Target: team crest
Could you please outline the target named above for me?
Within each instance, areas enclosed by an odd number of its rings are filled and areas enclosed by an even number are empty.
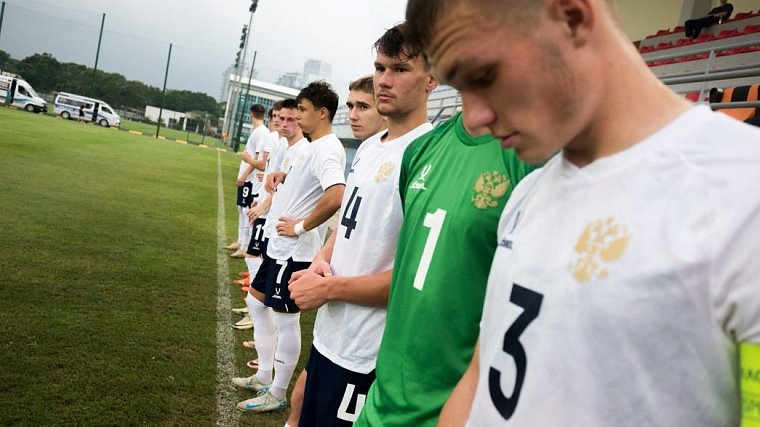
[[[620,258],[626,250],[631,237],[626,225],[617,223],[612,216],[605,220],[599,219],[588,225],[584,230],[575,247],[577,257],[570,267],[576,280],[584,282],[594,279],[605,279],[608,275],[607,264]]]
[[[477,180],[473,189],[474,193],[471,200],[474,206],[479,209],[484,209],[493,208],[498,206],[498,200],[504,196],[509,188],[510,182],[509,178],[505,175],[500,174],[497,170],[492,172],[484,172]]]
[[[374,178],[376,183],[380,183],[387,179],[393,172],[394,168],[395,168],[394,164],[390,161],[388,161],[380,166]]]

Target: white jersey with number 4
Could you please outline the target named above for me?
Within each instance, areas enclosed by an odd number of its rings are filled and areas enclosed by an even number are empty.
[[[760,342],[760,131],[703,107],[690,109],[660,131],[624,151],[577,169],[560,155],[518,185],[502,215],[481,326],[479,380],[469,422],[470,426],[607,426],[718,427],[739,426],[740,412],[737,342]]]
[[[279,218],[286,217],[302,220],[309,216],[320,200],[325,190],[334,185],[345,185],[344,173],[346,158],[345,150],[340,141],[334,134],[329,134],[304,146],[295,159],[290,160],[287,153],[282,165],[287,175],[284,183],[280,185],[270,207],[269,220],[264,228],[268,230],[269,241],[266,254],[273,259],[286,260],[291,258],[297,262],[310,262],[322,246],[326,226],[323,224],[296,237],[278,235],[276,229]]]
[[[403,216],[399,190],[399,174],[404,150],[413,140],[432,129],[432,124],[426,123],[400,137],[388,142],[380,141],[388,132],[383,131],[364,141],[358,149],[348,175],[346,188],[341,206],[339,226],[336,230],[336,241],[331,260],[332,273],[337,276],[358,276],[374,274],[392,269],[397,239]],[[365,374],[374,370],[378,351],[385,323],[386,311],[384,307],[371,307],[332,300],[319,309],[315,324],[313,344],[318,351],[334,363],[351,371]]]

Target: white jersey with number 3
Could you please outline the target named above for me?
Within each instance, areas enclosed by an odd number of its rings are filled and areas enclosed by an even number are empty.
[[[331,260],[332,273],[337,276],[358,276],[379,273],[392,269],[397,239],[403,216],[398,184],[401,161],[405,149],[416,138],[432,129],[432,124],[425,123],[400,137],[386,143],[381,140],[388,132],[383,131],[364,141],[358,149],[348,175],[346,187],[341,205],[339,226],[336,230],[336,241]],[[371,307],[337,301],[331,301],[319,309],[315,324],[313,344],[318,351],[334,363],[351,371],[365,374],[374,370],[381,338],[384,328],[386,311],[384,307]]]
[[[609,426],[716,427],[739,426],[740,412],[737,342],[760,342],[760,131],[701,106],[688,111],[666,127],[633,147],[579,169],[559,155],[519,184],[501,217],[498,245],[489,280],[480,336],[479,379],[469,426]]]

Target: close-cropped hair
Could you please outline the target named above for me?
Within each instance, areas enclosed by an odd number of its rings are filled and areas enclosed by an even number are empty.
[[[263,119],[266,113],[266,111],[265,107],[261,104],[253,104],[250,108],[250,113],[252,114],[255,119]]]
[[[297,103],[296,99],[290,98],[289,98],[281,101],[280,100],[281,106],[280,110],[281,109],[297,109]]]
[[[392,58],[400,58],[405,57],[411,59],[421,56],[427,66],[427,59],[424,54],[423,45],[419,42],[419,38],[416,39],[409,37],[409,25],[405,21],[389,29],[375,42],[374,47],[377,52]]]
[[[349,84],[349,91],[358,91],[366,93],[372,95],[374,95],[373,75],[369,75],[360,78],[354,81]]]
[[[339,98],[337,94],[332,88],[330,84],[323,80],[318,81],[314,81],[301,90],[296,99],[297,103],[305,99],[311,102],[316,109],[327,108],[329,119],[331,123],[337,110]]]

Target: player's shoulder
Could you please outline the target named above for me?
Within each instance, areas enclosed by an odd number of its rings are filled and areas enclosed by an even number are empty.
[[[457,115],[439,124],[428,131],[423,133],[411,142],[406,149],[403,158],[403,163],[407,165],[414,162],[425,153],[444,139],[451,138],[456,138],[456,134],[455,129],[457,125]]]

